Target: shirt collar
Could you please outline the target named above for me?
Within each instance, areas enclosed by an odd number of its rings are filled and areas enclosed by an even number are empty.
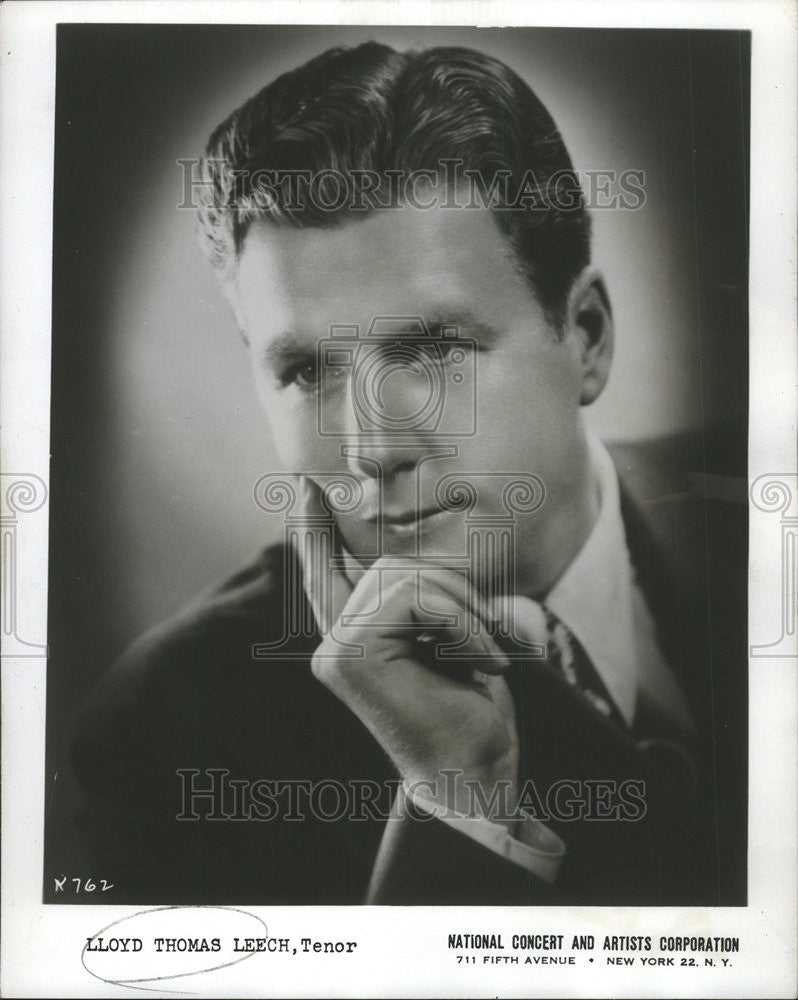
[[[591,466],[598,484],[600,499],[599,514],[585,543],[545,599],[544,604],[566,624],[582,645],[626,722],[631,724],[634,715],[638,683],[632,593],[633,583],[631,565],[621,512],[617,472],[607,449],[596,437],[588,435]]]

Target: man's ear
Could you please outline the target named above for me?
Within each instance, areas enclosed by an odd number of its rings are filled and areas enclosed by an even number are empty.
[[[583,270],[574,283],[569,295],[567,316],[568,332],[575,337],[582,369],[582,384],[580,405],[590,405],[599,397],[607,382],[612,362],[614,346],[614,327],[610,302],[601,271],[589,265]]]

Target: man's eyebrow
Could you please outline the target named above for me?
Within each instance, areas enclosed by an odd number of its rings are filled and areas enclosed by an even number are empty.
[[[453,330],[457,333],[464,333],[471,337],[477,336],[488,341],[492,340],[500,336],[502,332],[500,328],[485,322],[470,310],[456,307],[450,309],[438,308],[428,314],[425,318],[427,328],[433,337],[440,337]]]
[[[375,324],[375,335],[382,337],[416,337],[420,334],[419,323],[423,324],[424,330],[434,338],[451,338],[463,334],[470,336],[479,336],[487,340],[497,338],[503,331],[499,328],[487,322],[469,309],[458,306],[452,308],[436,305],[414,315],[376,316],[372,322]]]
[[[274,369],[285,363],[310,356],[315,356],[316,350],[316,340],[305,341],[299,336],[291,332],[284,332],[271,339],[261,350],[261,359]]]
[[[437,339],[461,335],[480,338],[488,343],[500,337],[502,330],[479,319],[471,310],[459,308],[436,308],[422,317],[430,336]],[[262,361],[274,370],[294,361],[307,358],[315,358],[318,348],[318,339],[313,337],[304,338],[301,334],[290,331],[284,331],[271,339],[260,352]],[[395,336],[399,337],[414,332],[415,325],[412,321],[419,317],[408,317],[407,329],[396,328]],[[401,317],[393,317],[397,321]]]

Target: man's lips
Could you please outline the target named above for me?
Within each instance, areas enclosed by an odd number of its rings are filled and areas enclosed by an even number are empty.
[[[435,515],[445,513],[439,506],[432,506],[422,509],[400,510],[389,508],[364,518],[368,523],[379,524],[389,527],[408,527],[425,520]]]

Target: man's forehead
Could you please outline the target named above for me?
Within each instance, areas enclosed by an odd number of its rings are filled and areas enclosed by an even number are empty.
[[[249,329],[255,322],[268,340],[289,334],[302,339],[324,337],[332,325],[355,324],[366,330],[376,315],[391,317],[420,316],[428,325],[445,324],[500,326],[500,314],[513,296],[529,297],[529,291],[513,265],[509,249],[488,210],[454,211],[439,208],[422,210],[406,207],[393,211],[382,211],[323,230],[256,224],[248,234],[240,260],[237,286]]]
[[[390,275],[398,282],[423,285],[441,277],[455,278],[458,273],[494,267],[508,262],[512,254],[489,209],[453,210],[438,206],[426,209],[403,206],[396,209],[375,211],[321,228],[254,223],[246,237],[239,268],[246,268],[248,259],[254,263],[261,279],[266,276],[316,288],[327,272],[361,282]]]

